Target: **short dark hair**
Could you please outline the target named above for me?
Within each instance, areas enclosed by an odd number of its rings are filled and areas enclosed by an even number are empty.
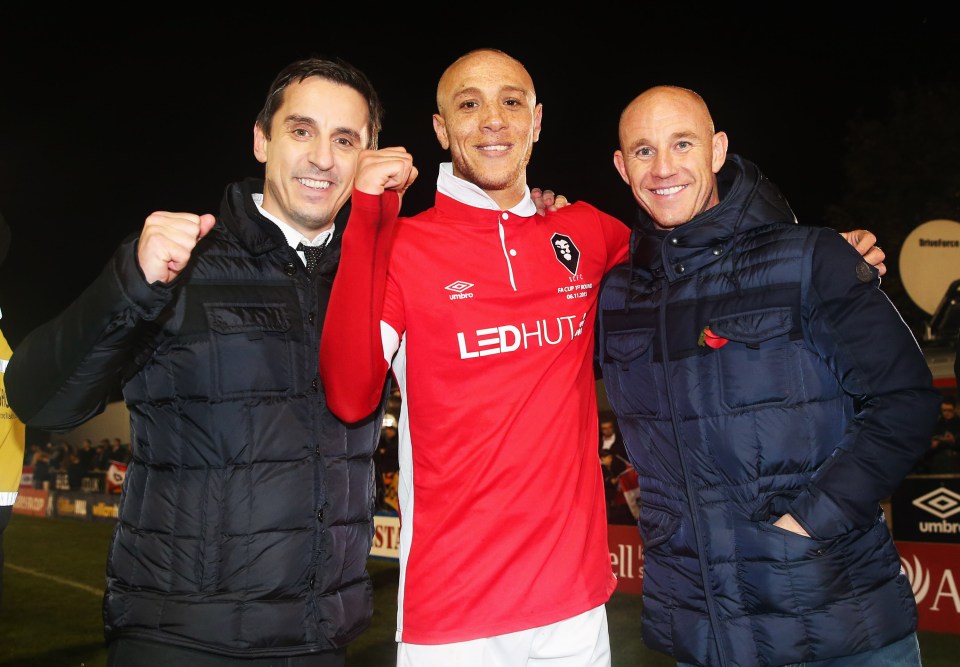
[[[367,126],[369,137],[367,149],[376,149],[382,125],[383,108],[376,90],[366,75],[358,69],[340,58],[318,58],[314,57],[293,62],[280,71],[272,83],[263,106],[257,117],[256,122],[266,138],[270,140],[271,124],[277,109],[281,106],[286,88],[292,83],[299,82],[311,77],[318,77],[355,89],[368,103],[368,121]]]

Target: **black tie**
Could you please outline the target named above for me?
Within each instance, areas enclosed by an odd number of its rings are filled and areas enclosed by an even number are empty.
[[[296,250],[304,252],[306,260],[306,269],[308,274],[312,274],[317,265],[318,261],[326,246],[305,246],[301,243],[299,243]]]

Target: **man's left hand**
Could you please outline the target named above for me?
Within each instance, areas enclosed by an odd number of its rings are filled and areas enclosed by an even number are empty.
[[[856,248],[868,263],[877,268],[880,276],[883,276],[886,272],[886,268],[883,262],[885,258],[885,254],[881,248],[876,244],[877,238],[873,233],[867,230],[855,230],[848,232],[839,232],[850,244]]]
[[[557,195],[551,190],[543,190],[539,188],[531,188],[531,196],[537,209],[538,214],[544,215],[546,211],[555,211],[569,204],[570,203],[564,195]]]
[[[783,529],[805,537],[810,537],[806,530],[800,525],[792,515],[788,513],[780,517],[774,524],[776,526]]]

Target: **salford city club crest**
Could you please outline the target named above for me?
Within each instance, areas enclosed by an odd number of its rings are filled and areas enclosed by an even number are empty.
[[[580,251],[575,245],[570,237],[556,232],[552,237],[551,240],[557,259],[571,274],[577,274],[580,255]]]

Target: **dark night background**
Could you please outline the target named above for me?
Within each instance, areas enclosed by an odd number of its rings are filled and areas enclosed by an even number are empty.
[[[436,82],[448,63],[473,47],[497,46],[526,63],[544,107],[543,130],[529,169],[529,182],[592,203],[628,221],[633,219],[633,200],[612,165],[619,111],[637,94],[653,84],[672,83],[694,88],[706,98],[718,128],[730,134],[730,150],[753,160],[785,192],[801,223],[874,230],[888,254],[889,273],[882,285],[918,333],[927,315],[913,305],[898,279],[897,252],[911,229],[935,217],[960,220],[960,30],[946,11],[915,2],[890,8],[846,9],[839,16],[804,7],[732,11],[722,6],[645,11],[642,4],[626,5],[630,15],[591,2],[592,13],[527,12],[505,4],[471,7],[459,17],[446,12],[412,23],[374,19],[374,6],[263,5],[261,11],[200,9],[187,13],[141,5],[125,5],[130,14],[99,14],[88,6],[63,12],[38,4],[8,3],[0,13],[0,209],[13,229],[12,251],[0,271],[1,326],[14,348],[29,330],[58,313],[97,275],[118,243],[156,209],[217,213],[225,184],[263,171],[252,155],[252,124],[274,75],[291,60],[312,55],[341,56],[366,72],[379,90],[387,111],[380,146],[403,145],[413,153],[421,176],[404,200],[407,215],[432,205],[438,163],[445,159],[431,131]]]

